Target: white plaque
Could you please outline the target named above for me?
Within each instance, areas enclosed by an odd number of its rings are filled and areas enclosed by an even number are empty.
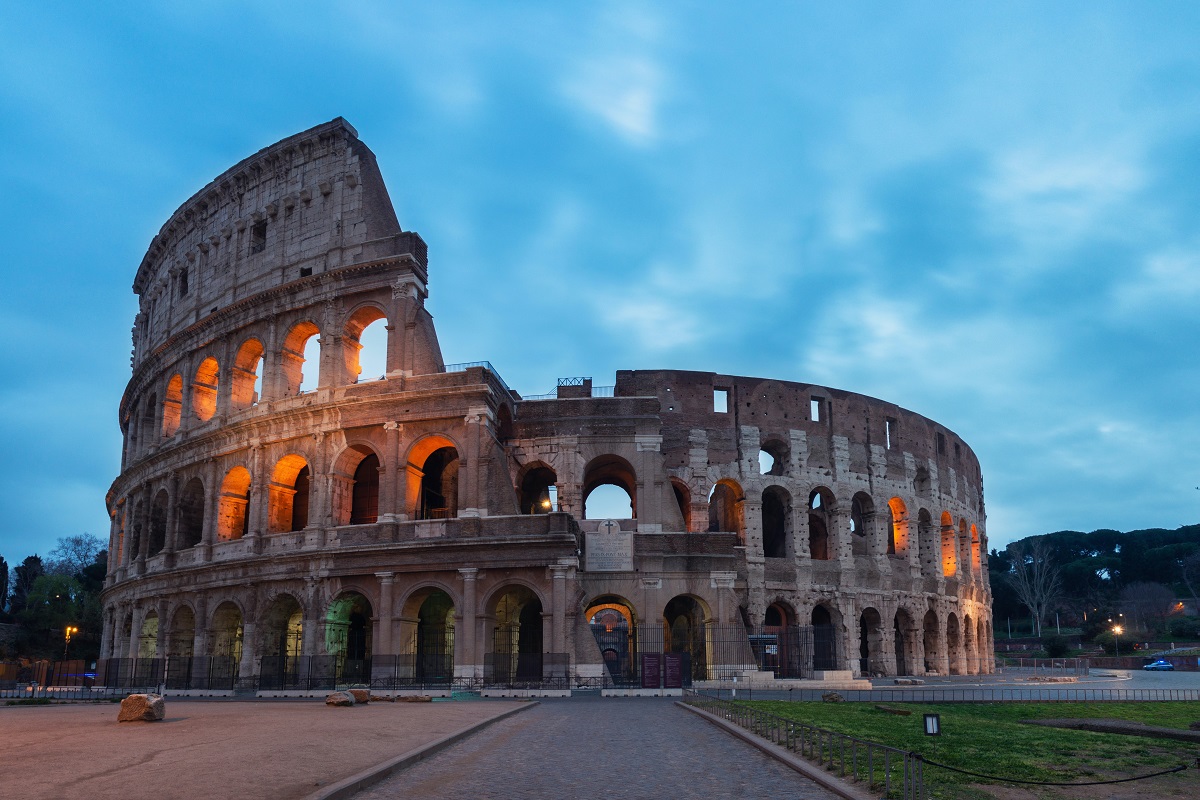
[[[591,572],[633,571],[633,534],[629,532],[621,532],[618,520],[604,520],[599,523],[599,533],[585,533],[585,570]]]

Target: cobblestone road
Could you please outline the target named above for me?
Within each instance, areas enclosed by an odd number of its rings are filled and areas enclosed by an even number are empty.
[[[667,700],[576,698],[568,700],[544,700],[539,706],[492,725],[464,741],[355,796],[357,800],[392,800],[396,798],[463,799],[484,798],[555,798],[655,799],[802,798],[806,800],[833,800],[836,796]]]

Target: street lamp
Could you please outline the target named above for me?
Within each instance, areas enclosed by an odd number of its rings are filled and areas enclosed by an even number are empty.
[[[65,629],[65,635],[63,661],[67,660],[68,649],[71,638],[73,634],[78,633],[79,629],[73,626],[67,626]]]
[[[1122,626],[1116,624],[1112,630],[1114,634],[1115,640],[1115,647],[1116,657],[1120,658],[1119,657],[1119,637],[1123,630]]]

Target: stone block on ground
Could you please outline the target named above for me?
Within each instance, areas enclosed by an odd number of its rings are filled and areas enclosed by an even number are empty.
[[[822,694],[822,701],[827,703],[838,702],[844,702],[844,698],[839,692],[826,692]]]
[[[432,696],[420,695],[410,695],[410,696],[397,697],[397,701],[406,702],[432,702]]]
[[[353,688],[346,691],[353,697],[356,704],[367,704],[371,698],[369,689]]]
[[[131,694],[122,700],[119,711],[118,722],[143,721],[161,721],[165,716],[165,702],[162,696],[155,694]]]
[[[333,706],[351,706],[355,705],[355,698],[350,692],[344,691],[339,691],[327,695],[325,701],[326,705]]]

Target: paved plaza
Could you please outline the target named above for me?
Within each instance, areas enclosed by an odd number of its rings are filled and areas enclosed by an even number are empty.
[[[462,742],[354,796],[356,800],[496,798],[546,798],[603,797],[611,800],[645,798],[794,798],[833,800],[835,795],[667,699],[579,699],[542,701],[536,708],[500,721]]]

